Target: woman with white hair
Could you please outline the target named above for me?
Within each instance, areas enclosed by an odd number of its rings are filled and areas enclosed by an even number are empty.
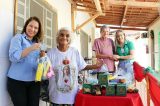
[[[72,47],[70,47],[71,39],[71,33],[69,29],[67,28],[62,28],[58,31],[56,39],[57,43],[57,47],[56,47],[52,49],[48,52],[48,57],[50,58],[55,74],[49,81],[49,96],[52,103],[52,106],[66,105],[71,106],[74,104],[76,93],[77,95],[78,89],[78,72],[81,70],[86,70],[100,68],[102,64],[101,62],[98,63],[94,65],[87,65],[84,60],[80,53],[79,54],[78,50]],[[65,73],[64,67],[66,67],[66,65],[70,69],[68,73],[70,73],[68,77],[71,79],[70,83],[67,82],[70,80],[64,80],[63,75]],[[67,87],[65,86],[66,84],[67,86]]]
[[[110,38],[109,39],[109,34],[110,28],[108,26],[104,25],[100,28],[100,34],[101,34],[100,38],[96,38],[94,41],[93,48],[94,53],[95,51],[96,57],[99,61],[99,59],[103,60],[104,64],[107,66],[108,70],[108,72],[112,73],[115,72],[115,58],[113,56],[115,52],[115,48],[113,40]]]

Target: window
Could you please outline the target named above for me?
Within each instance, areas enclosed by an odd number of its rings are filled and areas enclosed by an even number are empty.
[[[22,29],[24,25],[24,23],[26,20],[27,19],[31,16],[36,16],[41,20],[44,33],[44,39],[43,43],[45,43],[49,49],[50,48],[55,47],[56,43],[56,39],[57,25],[57,14],[53,8],[51,8],[51,7],[48,3],[47,4],[45,0],[18,0],[17,3],[17,13],[16,20],[17,18],[16,23],[17,21],[16,31],[17,33],[21,33]]]

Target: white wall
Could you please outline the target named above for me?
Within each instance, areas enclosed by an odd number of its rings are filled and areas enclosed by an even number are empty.
[[[159,56],[160,50],[159,52],[158,45],[158,34],[160,31],[160,18],[157,22],[156,20],[156,24],[155,22],[152,26],[149,27],[149,31],[152,30],[154,30],[154,46],[155,44],[154,48],[155,52],[154,50],[155,54],[155,70],[160,70],[158,65],[160,61],[159,60],[160,57]],[[152,53],[154,52],[152,51],[151,51]]]
[[[79,26],[80,25],[90,18],[92,16],[89,16],[89,14],[85,12],[83,12],[77,11],[76,13],[75,22],[75,26]],[[92,22],[90,22],[88,23],[80,29],[83,30],[86,34],[92,38],[94,38],[95,34],[95,30],[96,28],[94,23]],[[92,43],[90,43],[92,42],[88,43],[88,57],[91,58],[92,56]],[[79,48],[78,47],[79,51],[81,51],[80,48],[81,48],[80,45],[80,41],[79,38],[80,40],[80,36],[77,36],[77,39],[75,39],[76,43],[76,45],[79,44],[78,46]],[[77,43],[78,40],[79,42]]]
[[[1,16],[0,23],[0,51],[1,49],[0,56],[0,106],[11,106],[11,102],[6,89],[6,74],[9,67],[9,63],[10,65],[8,58],[8,52],[10,39],[13,35],[13,22],[14,18],[13,13],[14,9],[13,4],[14,6],[14,0],[0,0],[0,18]]]
[[[14,23],[14,0],[0,0],[0,18],[1,16],[0,23],[0,51],[1,49],[0,56],[0,95],[0,106],[12,106],[12,102],[11,102],[6,89],[6,74],[8,70],[10,64],[9,61],[8,56],[9,44],[10,40],[13,35]],[[50,5],[52,5],[53,9],[57,10],[58,28],[65,27],[69,27],[71,30],[71,4],[67,1],[69,0],[47,0]],[[77,23],[75,24],[81,24],[85,21],[90,17],[89,15],[85,13],[81,13],[77,12],[76,21]],[[90,36],[94,34],[94,28],[95,28],[94,24],[90,23],[88,24],[82,28],[84,32],[85,32]],[[74,35],[74,41],[76,42],[75,47],[79,49],[80,45],[76,45],[81,43],[78,35]],[[90,54],[92,53],[91,50],[91,44],[89,44]],[[43,106],[43,104],[40,105]]]
[[[69,27],[71,30],[71,5],[69,1],[67,0],[48,0],[48,4],[49,2],[51,6],[52,5],[53,8],[57,11],[58,17],[57,16],[58,22],[58,28],[65,27]],[[76,13],[75,20],[75,26],[78,25],[80,25],[88,19],[91,17],[86,13],[77,11]],[[94,33],[95,25],[93,23],[90,23],[86,24],[83,28],[82,26],[82,30],[90,36],[93,37],[91,36],[95,34]],[[80,36],[79,36],[74,33],[72,42],[71,46],[72,46],[76,47],[79,51],[81,51],[80,48],[81,48],[80,45]],[[93,44],[89,43],[89,49],[88,54],[89,52],[89,57],[93,56],[92,55],[92,45]]]
[[[67,1],[69,0],[47,0],[50,5],[57,11],[57,15],[58,17],[57,16],[58,22],[58,29],[62,27],[66,27],[71,28],[71,6],[69,2]]]

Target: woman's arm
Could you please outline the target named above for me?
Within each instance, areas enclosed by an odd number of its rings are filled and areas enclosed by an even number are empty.
[[[96,54],[96,58],[103,59],[108,59],[106,58],[113,60],[118,60],[113,56],[115,55],[110,55],[100,54]]]
[[[124,56],[114,55],[114,58],[119,59],[127,60],[130,59],[134,59],[134,50],[130,50],[130,54],[126,56]]]
[[[100,68],[103,64],[103,62],[101,61],[97,61],[97,63],[93,65],[88,65],[82,70],[89,70],[96,69]]]
[[[22,58],[28,55],[31,51],[38,50],[40,47],[40,43],[36,43],[31,46],[27,48],[26,48],[22,51],[21,58]]]
[[[102,59],[111,58],[112,56],[113,55],[109,55],[96,53],[96,58]]]

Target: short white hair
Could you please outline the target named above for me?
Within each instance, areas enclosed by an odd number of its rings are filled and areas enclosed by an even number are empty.
[[[58,44],[59,43],[58,40],[59,36],[62,31],[68,31],[70,35],[69,45],[70,43],[71,45],[71,38],[72,34],[71,30],[67,27],[63,27],[59,29],[56,36],[56,43]]]

